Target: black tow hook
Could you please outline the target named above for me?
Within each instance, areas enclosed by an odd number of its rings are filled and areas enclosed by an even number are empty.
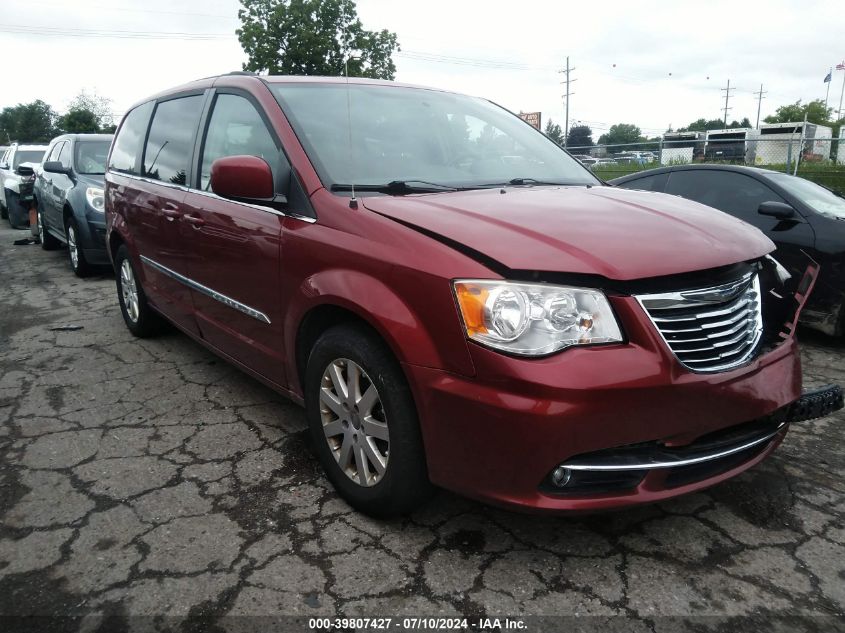
[[[800,398],[791,404],[788,416],[788,422],[798,422],[811,420],[824,417],[843,408],[845,404],[842,387],[831,384],[805,392]]]

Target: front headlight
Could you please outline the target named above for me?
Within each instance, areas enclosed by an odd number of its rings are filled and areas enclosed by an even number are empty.
[[[90,207],[96,211],[100,212],[104,212],[104,193],[103,189],[95,187],[88,187],[86,190],[86,199]]]
[[[456,280],[453,285],[467,337],[492,348],[523,355],[545,355],[570,346],[622,341],[622,335],[606,296],[599,290],[550,285],[481,280]]]

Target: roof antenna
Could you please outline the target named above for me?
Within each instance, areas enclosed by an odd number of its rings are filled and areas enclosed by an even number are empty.
[[[351,94],[349,86],[349,74],[348,63],[349,57],[345,57],[345,76],[347,103],[348,130],[349,140],[349,157],[350,173],[352,172],[353,158],[353,138],[351,118]],[[351,197],[349,203],[349,209],[358,210],[358,202],[355,195],[355,191],[354,176],[350,178],[351,192]]]

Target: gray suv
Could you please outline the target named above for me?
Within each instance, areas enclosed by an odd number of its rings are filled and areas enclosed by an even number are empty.
[[[51,141],[45,160],[37,171],[34,194],[37,211],[37,227],[42,248],[49,251],[63,243],[67,244],[70,264],[75,274],[81,277],[91,272],[93,266],[110,265],[105,246],[105,225],[103,192],[105,167],[113,135],[95,134],[68,134],[56,138]]]

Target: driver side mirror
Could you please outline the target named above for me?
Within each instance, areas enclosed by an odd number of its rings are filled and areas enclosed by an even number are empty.
[[[768,216],[781,220],[791,219],[795,217],[795,209],[790,205],[785,203],[773,201],[768,201],[760,204],[758,208],[758,214]]]
[[[218,196],[239,201],[260,204],[286,204],[286,196],[275,194],[275,189],[272,171],[267,162],[261,158],[249,155],[239,155],[219,158],[212,163],[210,177],[211,190]]]
[[[58,161],[48,161],[43,164],[43,171],[50,173],[63,174],[67,174],[71,171],[60,162]]]
[[[32,176],[34,172],[33,168],[28,165],[20,164],[15,170],[15,174],[22,176]]]

